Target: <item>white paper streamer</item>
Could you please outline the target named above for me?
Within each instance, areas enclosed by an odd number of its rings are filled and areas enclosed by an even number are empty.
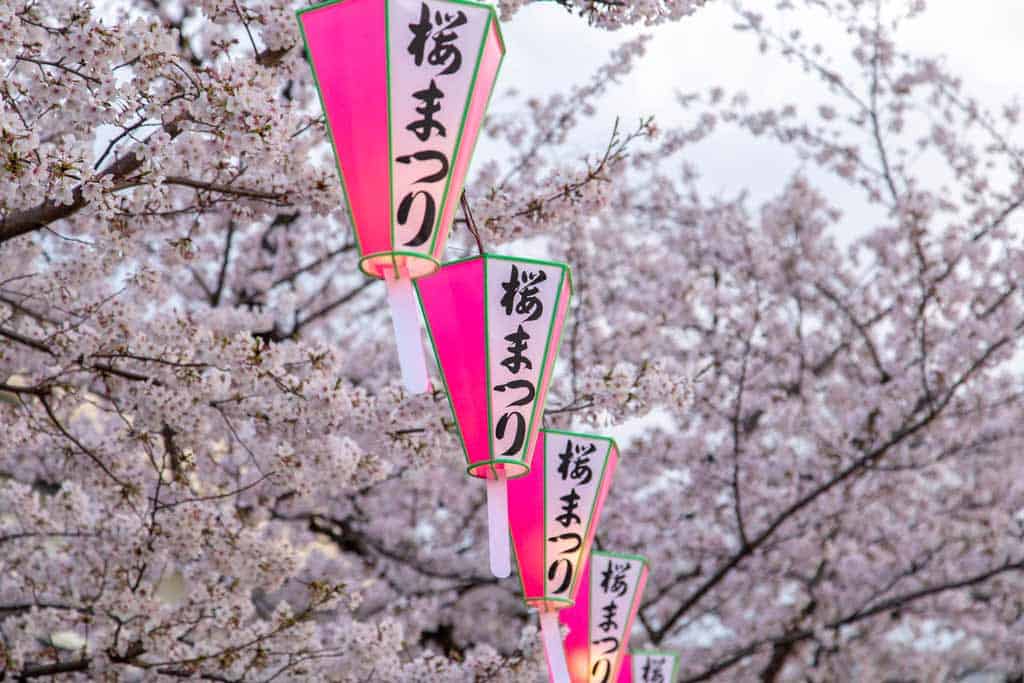
[[[388,301],[390,305],[402,377],[407,390],[412,394],[424,393],[430,389],[429,377],[427,373],[425,356],[421,337],[416,297],[411,278],[396,278],[393,270],[385,269],[385,276]]]
[[[486,479],[487,491],[490,565],[492,573],[496,578],[504,578],[510,576],[511,568],[507,492],[507,480],[503,473],[499,472],[497,479]]]
[[[543,642],[547,658],[552,683],[570,683],[570,679],[559,624],[557,611],[541,611],[539,615]]]

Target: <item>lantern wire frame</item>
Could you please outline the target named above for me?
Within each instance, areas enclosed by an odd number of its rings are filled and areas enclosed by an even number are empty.
[[[560,629],[558,611],[576,604],[574,599],[547,595],[547,584],[542,580],[546,593],[541,597],[532,598],[528,596],[523,577],[523,569],[517,554],[520,586],[527,606],[537,610],[543,644],[545,651],[552,683],[572,683]],[[605,436],[561,430],[542,429],[545,451],[540,457],[546,458],[547,436],[551,434],[605,442],[607,446],[601,461],[600,473],[597,477],[598,483],[588,516],[588,524],[585,536],[593,543],[593,534],[597,521],[594,516],[601,501],[601,489],[610,488],[611,482],[604,481],[613,452],[620,458],[621,454],[614,439]],[[584,560],[589,555],[585,552],[580,555],[578,567],[569,589],[569,596],[576,595],[583,570],[589,570],[589,564]],[[542,498],[544,506],[541,519],[543,525],[548,518],[547,509],[547,478],[545,473],[542,483]],[[546,541],[542,547],[542,567],[548,567]],[[540,466],[546,469],[546,461]],[[541,538],[548,537],[546,531]]]
[[[604,436],[563,430],[542,429],[545,439],[545,449],[547,445],[546,435],[551,434],[607,442],[607,447],[601,461],[600,473],[597,477],[599,484],[589,510],[587,535],[592,539],[591,526],[595,525],[594,515],[600,502],[601,488],[606,485],[604,480],[613,451],[621,458],[621,452],[613,438]],[[528,597],[522,574],[522,567],[520,566],[519,579],[526,606],[539,610],[537,612],[554,611],[571,606],[575,603],[574,599],[555,596]],[[569,595],[573,595],[577,592],[587,553],[582,553],[580,559],[580,566],[569,588]],[[543,494],[544,508],[541,520],[547,520],[547,482],[545,477],[543,484]],[[546,542],[542,552],[542,567],[548,567]]]
[[[435,222],[429,248],[425,251],[403,250],[394,249],[365,254],[324,98],[323,91],[301,15],[355,0],[329,0],[296,11],[296,16],[324,119],[343,193],[344,201],[360,256],[358,267],[365,275],[385,280],[403,381],[407,390],[414,394],[423,393],[431,388],[416,308],[415,293],[408,281],[437,272],[441,265],[440,254],[452,225],[443,225],[457,163],[449,171],[441,197],[441,209]],[[506,46],[496,12],[492,6],[468,0],[440,0],[448,4],[463,5],[488,12],[461,116],[455,145],[451,155],[453,160],[458,160],[463,150],[465,132],[486,46],[493,33],[498,41],[500,52],[492,83],[480,116],[486,116],[504,60]],[[384,38],[387,87],[385,91],[388,122],[388,159],[394,158],[392,135],[391,58],[389,22],[390,0],[380,0],[384,6]],[[395,240],[393,166],[388,162],[388,195],[390,240],[388,245],[394,248]],[[465,161],[465,175],[467,175],[479,137],[477,130]],[[482,254],[482,246],[474,223],[473,232]],[[464,193],[459,192],[465,209]]]
[[[505,578],[511,574],[511,547],[508,516],[507,479],[526,476],[531,468],[526,461],[531,445],[527,440],[518,458],[492,457],[481,461],[471,462],[462,427],[455,410],[441,358],[432,329],[428,323],[427,330],[439,372],[466,461],[468,462],[467,473],[472,476],[485,479],[487,487],[487,496],[490,569],[496,578]],[[449,262],[445,267],[478,260],[483,261],[483,282],[487,283],[487,265],[489,260],[500,260],[554,267],[563,272],[554,299],[557,306],[561,299],[564,286],[568,288],[568,297],[573,291],[571,269],[567,264],[530,258],[498,255],[484,252],[478,255]],[[548,366],[548,357],[557,357],[561,342],[560,335],[554,350],[551,343],[558,316],[556,311],[549,324],[542,356],[542,367]],[[545,378],[541,377],[544,389],[533,405],[526,434],[531,434],[539,412],[543,410],[541,398],[545,398],[550,374]],[[488,433],[488,457],[493,450],[493,420],[489,403],[487,409]],[[487,305],[484,305],[485,359],[490,359],[490,340],[486,333],[489,328]],[[486,363],[486,387],[491,388],[490,364]],[[423,319],[429,320],[420,295],[419,302]],[[563,328],[571,307],[566,303],[565,317],[562,322]],[[414,287],[419,291],[418,283]]]
[[[639,610],[639,605],[642,599],[647,577],[644,572],[650,572],[650,564],[647,558],[641,555],[603,550],[592,550],[588,570],[592,570],[594,559],[598,557],[614,558],[637,561],[642,565],[639,573],[638,584],[634,590],[633,599],[629,605],[629,619],[624,629],[623,644],[627,643],[630,635],[635,618]],[[593,623],[596,617],[594,601],[588,595],[588,624]],[[624,651],[619,654],[617,663],[620,670],[624,656],[629,650],[623,647]]]
[[[438,239],[442,232],[447,233],[451,226],[442,230],[440,225],[435,225],[429,249],[425,252],[406,250],[380,251],[368,254],[364,252],[341,164],[324,100],[323,92],[304,24],[301,20],[301,15],[335,5],[342,4],[353,0],[328,0],[295,11],[305,52],[308,57],[321,109],[324,113],[324,121],[342,188],[345,205],[352,226],[357,248],[361,256],[358,263],[360,270],[370,277],[384,280],[383,266],[376,268],[372,267],[379,258],[391,258],[393,270],[398,271],[398,257],[405,259],[422,259],[428,263],[423,265],[430,268],[426,272],[411,271],[409,276],[413,279],[436,272],[441,266],[440,255],[435,253]],[[469,0],[440,0],[445,3],[462,5],[487,11],[489,16],[484,29],[459,126],[458,142],[452,154],[453,159],[458,157],[461,149],[472,96],[476,88],[481,60],[487,41],[493,29],[500,45],[501,54],[492,86],[483,109],[488,112],[502,68],[507,49],[494,6]],[[385,10],[385,54],[390,55],[390,36],[386,28],[388,24],[389,0],[382,0]],[[441,206],[445,205],[448,199],[454,174],[454,167],[449,172],[442,195]],[[388,173],[389,191],[389,215],[394,216],[393,184],[390,164]],[[391,80],[390,59],[386,58],[388,90],[387,106],[389,122],[391,118],[390,84]],[[479,139],[478,131],[468,155],[467,169],[473,158]],[[393,156],[393,149],[390,126],[388,132],[389,158]],[[476,229],[473,232],[482,255],[483,251]],[[394,225],[392,221],[390,243],[394,245]],[[437,222],[442,221],[443,213],[439,212]]]
[[[500,475],[498,468],[513,468],[512,474],[505,472],[505,478],[511,479],[526,476],[529,472],[529,465],[525,464],[529,444],[525,444],[517,458],[498,457],[472,462],[465,444],[465,439],[459,422],[450,399],[449,384],[443,367],[440,362],[440,355],[433,334],[428,324],[427,330],[432,349],[436,358],[443,389],[448,396],[453,422],[458,430],[460,442],[465,459],[469,464],[466,469],[467,473],[478,478],[493,479]],[[485,270],[487,260],[493,259],[556,267],[565,273],[556,293],[555,300],[559,300],[562,294],[563,288],[567,286],[570,296],[573,290],[571,266],[562,263],[531,258],[500,255],[486,252],[479,255],[459,259],[445,263],[446,267],[477,260],[483,259]],[[553,350],[551,343],[555,326],[553,317],[547,332],[542,358],[545,364],[550,354],[558,355],[561,345],[561,336]],[[538,412],[543,407],[536,404],[532,409],[527,433],[531,433]],[[488,411],[489,447],[493,448],[493,426],[489,408]],[[490,357],[490,339],[484,338],[486,358]],[[484,313],[484,330],[488,329],[487,310],[485,306]],[[426,318],[426,313],[420,297],[421,314]],[[567,306],[564,327],[572,308]],[[489,368],[486,381],[490,388]],[[483,277],[486,281],[486,269]]]

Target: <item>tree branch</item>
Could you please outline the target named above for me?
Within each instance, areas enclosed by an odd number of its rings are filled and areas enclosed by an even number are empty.
[[[83,189],[84,183],[73,190],[71,203],[65,204],[58,203],[48,200],[35,207],[6,214],[0,221],[0,244],[19,236],[44,228],[57,221],[71,216],[87,205]],[[95,177],[108,177],[119,179],[126,177],[141,167],[144,159],[132,153],[128,153],[116,161]],[[178,117],[161,127],[174,139],[182,132],[181,124],[185,117]]]

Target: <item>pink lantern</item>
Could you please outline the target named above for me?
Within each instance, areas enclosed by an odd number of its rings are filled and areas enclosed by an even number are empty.
[[[623,655],[623,658],[618,679],[618,683],[633,683],[632,666],[632,653],[630,652]]]
[[[605,437],[542,429],[537,441],[530,473],[509,483],[511,531],[526,605],[538,610],[552,680],[558,683],[569,683],[570,679],[559,631],[557,611],[573,605],[580,585],[584,558],[589,556],[593,538],[618,460],[618,450],[614,440]]]
[[[564,641],[571,683],[608,683],[616,681],[627,649],[629,636],[648,575],[647,560],[641,556],[594,550],[584,571],[577,599],[574,605],[559,612],[559,620],[570,629]]]
[[[498,578],[510,575],[510,560],[506,479],[528,475],[540,424],[548,385],[571,292],[570,271],[565,264],[487,254],[445,265],[438,273],[416,281],[425,319],[462,442],[470,474],[487,480],[491,570]]]
[[[675,683],[678,675],[679,658],[678,654],[669,652],[645,650],[632,651],[625,656],[617,683]]]
[[[437,271],[479,130],[505,49],[494,10],[490,6],[461,0],[337,0],[301,10],[297,14],[323,107],[361,257],[360,268],[368,275],[386,280],[403,377],[411,392],[425,392],[429,386],[411,280]]]

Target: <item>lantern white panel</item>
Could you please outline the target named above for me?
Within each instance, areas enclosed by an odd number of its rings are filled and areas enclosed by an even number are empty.
[[[458,201],[458,197],[446,197],[478,61],[490,17],[489,9],[456,2],[416,0],[388,0],[388,74],[390,85],[390,133],[392,182],[391,217],[394,232],[393,247],[395,251],[431,252],[446,201]]]
[[[674,683],[676,664],[678,656],[670,653],[640,652],[632,652],[631,657],[631,671],[633,683]]]
[[[590,683],[610,683],[617,664],[626,650],[627,631],[637,590],[645,564],[638,558],[600,553],[595,551],[591,556],[590,567]]]
[[[546,348],[553,318],[556,314],[556,301],[563,270],[553,265],[521,260],[489,258],[486,263],[486,304],[487,318],[491,453],[494,458],[523,458],[532,428],[533,410],[541,390],[539,382],[544,365]]]
[[[544,503],[546,595],[557,597],[569,597],[571,581],[582,559],[583,547],[593,520],[594,508],[605,471],[611,444],[607,439],[588,438],[577,435],[546,431],[544,443],[545,499]]]

